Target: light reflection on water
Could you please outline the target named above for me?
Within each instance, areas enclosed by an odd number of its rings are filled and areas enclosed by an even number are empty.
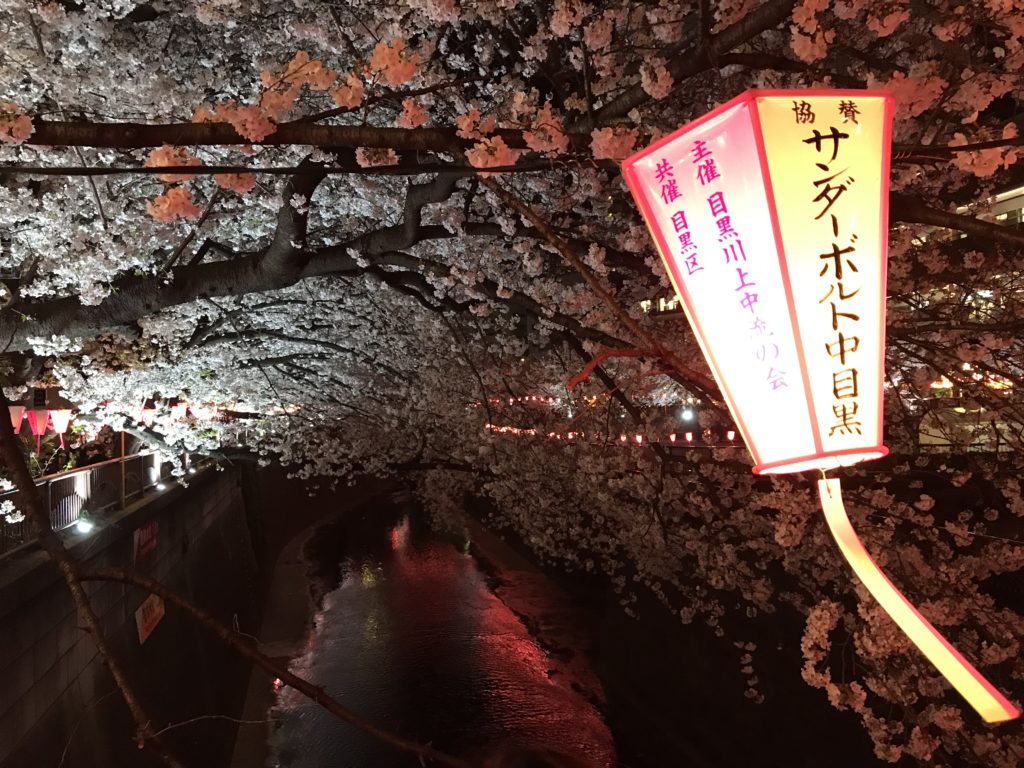
[[[354,525],[346,532],[345,563],[341,585],[326,596],[305,654],[291,663],[292,670],[325,687],[337,700],[386,729],[455,754],[477,757],[501,745],[557,750],[585,759],[587,764],[602,768],[615,764],[612,738],[595,708],[558,675],[549,678],[549,672],[560,666],[534,640],[519,619],[491,591],[472,558],[403,518],[389,528],[385,510],[378,510],[379,524]],[[278,693],[275,713],[281,723],[271,739],[272,765],[293,768],[333,766],[419,766],[418,759],[400,754],[336,720],[287,687]]]

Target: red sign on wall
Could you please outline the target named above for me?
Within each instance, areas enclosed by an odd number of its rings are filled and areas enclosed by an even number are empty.
[[[159,526],[158,521],[153,520],[148,523],[135,530],[133,534],[133,546],[132,561],[133,565],[137,565],[151,552],[155,550],[158,542]]]
[[[140,644],[144,644],[153,631],[163,618],[165,612],[164,603],[158,595],[152,594],[138,607],[135,613],[135,620]]]

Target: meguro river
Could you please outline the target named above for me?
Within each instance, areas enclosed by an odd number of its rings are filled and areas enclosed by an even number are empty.
[[[338,585],[326,593],[302,655],[292,661],[292,670],[326,689],[339,701],[383,728],[448,752],[483,762],[519,749],[552,750],[570,755],[583,765],[603,768],[616,764],[612,738],[600,714],[601,690],[581,651],[573,647],[572,605],[543,576],[512,561],[501,564],[488,560],[494,575],[487,577],[470,554],[470,541],[438,536],[422,523],[414,507],[390,500],[367,505],[319,532],[318,553],[335,552],[340,568]],[[400,753],[343,723],[286,687],[278,693],[273,715],[279,722],[271,738],[271,765],[292,768],[420,766],[418,758]],[[526,627],[528,623],[543,640],[543,646]]]

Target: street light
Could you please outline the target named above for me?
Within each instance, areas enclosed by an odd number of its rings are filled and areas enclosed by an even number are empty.
[[[695,334],[759,474],[830,470],[887,455],[882,439],[882,391],[892,96],[882,91],[751,91],[744,93],[624,161],[623,174],[647,224]],[[866,587],[913,642],[988,722],[1017,718],[1019,711],[984,679],[899,593],[864,550],[843,508],[838,478],[818,482],[823,512],[841,552]]]
[[[90,514],[86,510],[82,510],[75,524],[75,527],[78,532],[85,534],[90,532],[95,528],[95,524]]]

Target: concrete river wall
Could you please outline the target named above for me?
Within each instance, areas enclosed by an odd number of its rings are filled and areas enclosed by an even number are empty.
[[[133,744],[134,725],[88,633],[80,627],[69,593],[56,568],[39,549],[23,548],[0,559],[0,767],[156,766],[157,760]],[[192,478],[189,487],[176,486],[109,515],[91,533],[70,535],[66,542],[78,560],[100,566],[135,567],[184,594],[229,625],[250,632],[257,624],[259,610],[254,550],[237,474],[209,469]],[[87,585],[94,608],[148,711],[159,726],[200,718],[165,734],[172,751],[189,765],[217,765],[227,761],[236,725],[224,717],[238,715],[248,676],[247,666],[170,606],[162,615],[152,600],[139,611],[149,595],[135,588],[112,583]]]

